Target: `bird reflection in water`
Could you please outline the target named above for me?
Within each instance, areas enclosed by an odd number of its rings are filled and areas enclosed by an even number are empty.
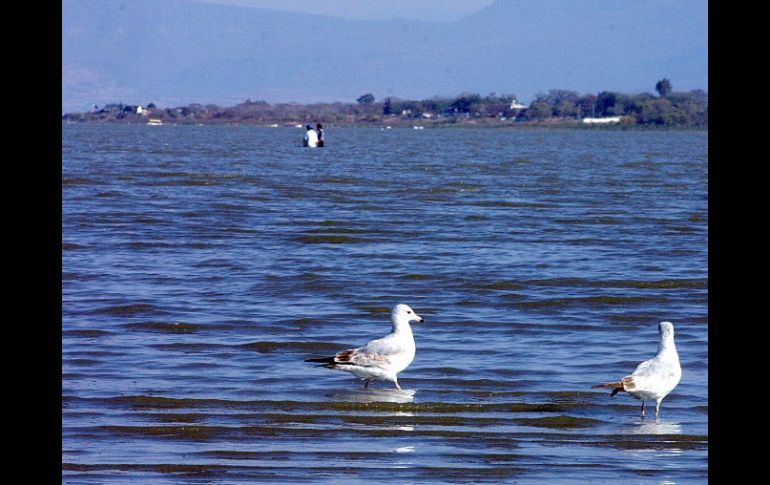
[[[634,427],[629,431],[633,434],[657,435],[676,434],[681,434],[682,431],[680,423],[660,419],[650,420],[643,419],[634,422]]]
[[[337,392],[331,396],[332,400],[343,402],[355,402],[374,403],[378,402],[401,403],[409,403],[414,401],[415,390],[381,389],[357,389],[355,390]]]
[[[378,409],[377,403],[391,403],[406,404],[414,401],[415,390],[381,389],[360,389],[338,392],[331,396],[334,401],[343,402],[372,403],[367,408],[367,412],[373,412],[377,416],[385,416],[395,418],[380,422],[376,420],[363,426],[373,429],[405,431],[414,432],[416,425],[412,419],[414,412],[386,406]]]

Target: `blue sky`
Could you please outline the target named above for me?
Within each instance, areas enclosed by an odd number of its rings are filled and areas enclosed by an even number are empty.
[[[249,99],[272,102],[352,102],[364,93],[372,93],[378,101],[388,96],[416,99],[456,95],[464,92],[513,94],[525,103],[552,88],[595,94],[604,90],[628,93],[653,92],[656,81],[668,77],[676,91],[708,88],[708,2],[704,0],[447,0],[155,0],[62,0],[62,111],[83,111],[110,102],[180,106],[198,102],[230,106]]]

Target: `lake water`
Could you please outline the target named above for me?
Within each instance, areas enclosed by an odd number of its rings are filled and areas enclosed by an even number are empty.
[[[326,148],[301,148],[302,129],[217,126],[62,125],[62,462],[64,483],[425,483],[429,482],[560,483],[704,483],[708,476],[708,151],[707,132],[572,130],[326,128]],[[402,392],[386,381],[365,388],[352,375],[303,362],[384,336],[390,329],[389,311],[397,302],[409,304],[426,322],[413,325],[417,349],[415,361],[399,375]],[[659,321],[673,321],[684,374],[679,386],[663,401],[658,420],[651,405],[642,420],[637,399],[590,386],[619,379],[657,352]]]

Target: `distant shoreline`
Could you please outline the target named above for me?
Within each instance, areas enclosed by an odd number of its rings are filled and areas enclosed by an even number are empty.
[[[297,103],[270,104],[264,101],[247,101],[230,107],[196,103],[174,108],[159,108],[152,102],[146,106],[111,103],[84,113],[64,113],[62,121],[79,122],[144,124],[176,124],[284,126],[304,126],[309,123],[342,126],[495,127],[528,127],[605,129],[623,127],[708,129],[708,96],[705,91],[673,92],[667,80],[663,80],[665,88],[655,86],[661,93],[657,97],[648,93],[633,95],[603,91],[595,95],[581,95],[573,91],[551,90],[528,105],[521,104],[515,96],[491,94],[483,97],[477,94],[464,94],[451,98],[433,98],[421,100],[411,100],[389,97],[377,102],[369,92],[350,103],[320,103],[305,105]]]
[[[575,121],[557,122],[481,122],[477,123],[459,122],[414,122],[410,123],[398,121],[390,123],[386,122],[326,122],[319,120],[327,128],[355,128],[378,129],[413,129],[418,126],[427,129],[480,129],[551,130],[569,129],[591,131],[699,131],[708,132],[708,126],[671,126],[628,124],[615,123],[611,124],[586,124]],[[305,125],[309,123],[315,125],[316,121],[297,123],[276,123],[260,123],[237,121],[174,121],[162,121],[163,126],[246,126],[269,129],[284,128],[298,129],[297,124]],[[87,125],[129,125],[133,126],[142,125],[149,126],[147,122],[112,120],[72,120],[62,119],[62,125],[82,124]]]

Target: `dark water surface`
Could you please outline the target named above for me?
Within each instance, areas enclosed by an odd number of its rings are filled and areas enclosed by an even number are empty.
[[[330,127],[324,149],[302,149],[300,128],[63,125],[62,318],[62,481],[73,484],[138,483],[370,482],[623,483],[704,483],[708,475],[708,199],[707,136],[706,132],[558,131],[486,129],[386,130]],[[403,393],[380,381],[367,391],[352,376],[302,362],[385,335],[390,330],[389,309],[397,303],[409,303],[427,322],[413,326],[418,351],[412,365],[398,376]],[[662,402],[660,419],[639,417],[639,402],[624,393],[613,397],[589,386],[622,377],[657,351],[657,323],[673,321],[684,374],[680,385]]]

